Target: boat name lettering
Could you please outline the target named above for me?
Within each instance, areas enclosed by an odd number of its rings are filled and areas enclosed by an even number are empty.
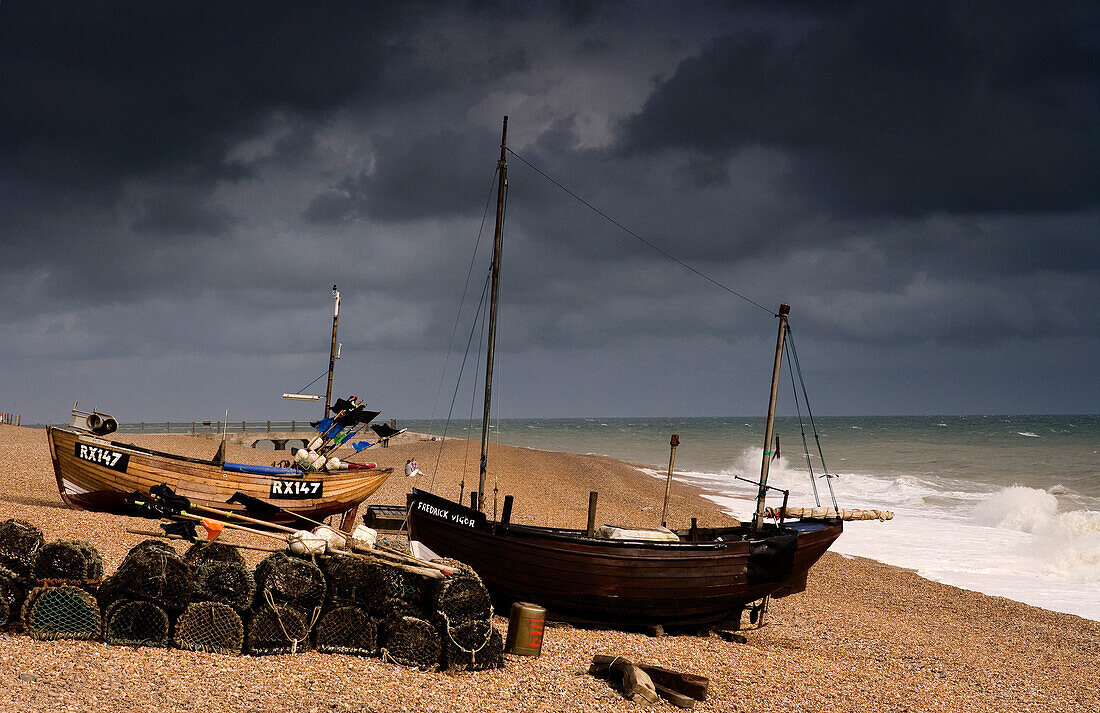
[[[452,514],[449,510],[434,506],[422,501],[418,501],[417,508],[422,512],[436,518],[449,521],[463,526],[473,528],[477,525],[474,518],[461,512]]]
[[[75,447],[75,456],[80,459],[122,472],[126,472],[129,455],[102,447],[76,442]]]
[[[270,488],[269,498],[292,499],[308,499],[321,497],[323,490],[323,481],[285,480],[272,480]]]

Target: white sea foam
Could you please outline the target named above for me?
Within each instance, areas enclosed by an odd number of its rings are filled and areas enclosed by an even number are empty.
[[[1100,580],[1100,511],[1082,509],[1070,499],[1060,501],[1056,492],[1018,486],[999,488],[922,474],[884,475],[844,473],[832,480],[839,507],[893,509],[896,518],[887,522],[849,522],[833,550],[839,553],[865,557],[916,570],[921,576],[955,586],[1100,620],[1100,599],[1096,595],[1096,585]],[[722,473],[676,473],[676,478],[711,491],[709,497],[737,518],[748,520],[753,512],[754,485],[730,478],[735,475],[754,480],[759,478],[762,449],[749,447]],[[790,490],[790,503],[793,507],[816,504],[805,468],[781,458],[771,461],[768,484]],[[831,504],[827,484],[820,477],[817,481],[821,504]],[[769,504],[778,504],[781,495],[770,494]],[[665,477],[660,471],[650,470],[651,475]]]
[[[1022,436],[1036,438],[1042,438],[1038,434],[1028,431],[1020,431],[1016,433]]]

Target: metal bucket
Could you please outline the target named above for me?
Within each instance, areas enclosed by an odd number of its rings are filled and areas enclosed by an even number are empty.
[[[505,649],[505,653],[527,656],[540,656],[541,650],[546,609],[535,604],[523,602],[514,602],[510,612],[508,631]]]

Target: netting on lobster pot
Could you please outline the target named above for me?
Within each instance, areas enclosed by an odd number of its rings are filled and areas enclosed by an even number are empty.
[[[248,629],[247,638],[248,652],[254,655],[291,654],[307,650],[309,643],[309,632],[320,610],[316,609],[308,621],[306,615],[292,605],[276,604],[254,612]]]
[[[453,627],[447,626],[445,621],[442,630],[443,664],[445,668],[455,670],[484,670],[503,667],[504,663],[502,634],[492,625],[491,620],[472,620]]]
[[[183,559],[192,566],[203,563],[217,562],[234,563],[245,566],[245,561],[238,548],[223,543],[211,541],[204,541],[193,544],[186,552]]]
[[[331,608],[320,618],[314,632],[314,646],[316,650],[325,653],[339,653],[357,655],[376,655],[378,651],[378,626],[364,607],[353,605]]]
[[[92,594],[76,586],[66,584],[42,586],[31,591],[24,603],[21,614],[25,632],[36,639],[98,639],[102,629],[102,620],[99,605]]]
[[[380,655],[384,661],[391,661],[405,666],[419,668],[425,670],[433,670],[439,666],[441,651],[440,637],[435,627],[428,621],[417,617],[405,616],[390,619],[382,623],[379,644]]]
[[[102,560],[96,548],[90,542],[75,540],[58,540],[44,544],[37,552],[33,566],[33,577],[40,583],[69,583],[83,585],[96,585],[102,580],[103,572]]]
[[[164,610],[152,602],[122,599],[114,602],[107,607],[104,614],[104,638],[106,643],[114,645],[168,647],[170,642],[170,619]]]
[[[153,602],[173,617],[185,609],[191,598],[191,569],[173,548],[157,541],[148,540],[132,548],[114,573],[105,578],[99,589],[100,600],[106,605],[122,599],[128,599]]]
[[[423,607],[398,597],[389,597],[371,607],[371,612],[379,621],[409,616],[418,618],[429,619],[429,613],[425,611]]]
[[[256,592],[254,609],[259,610],[265,608],[272,604],[288,604],[297,608],[303,612],[310,613],[322,605],[326,592],[325,577],[318,566],[309,561],[278,552],[268,556],[257,565],[255,573],[255,582]]]
[[[21,607],[25,596],[25,588],[21,579],[9,571],[0,567],[0,628],[19,620]]]
[[[32,572],[33,564],[39,550],[44,543],[43,533],[33,524],[17,519],[8,519],[0,523],[0,567],[10,572],[21,584],[29,584],[33,581]]]
[[[479,577],[461,574],[456,570],[455,576],[438,581],[435,587],[433,606],[436,616],[445,619],[452,628],[471,621],[490,619],[493,611],[489,594]]]
[[[245,636],[242,618],[231,606],[218,602],[192,602],[180,616],[176,624],[173,642],[179,649],[226,654],[241,654]]]
[[[346,604],[356,604],[374,608],[386,598],[392,596],[389,578],[385,576],[379,566],[365,558],[336,555],[323,558],[320,563],[325,576],[327,589],[326,600],[330,606],[338,606]]]
[[[248,609],[253,600],[255,592],[255,581],[252,573],[243,562],[210,560],[198,562],[192,566],[193,579],[191,597],[191,601],[205,601],[220,602],[228,605],[240,612]]]

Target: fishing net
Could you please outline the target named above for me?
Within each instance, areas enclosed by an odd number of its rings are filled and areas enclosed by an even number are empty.
[[[292,606],[281,604],[275,604],[255,612],[250,623],[247,638],[249,654],[262,655],[296,653],[308,650],[309,632],[315,619],[307,620],[306,615]],[[316,609],[311,617],[316,617],[320,610]]]
[[[391,595],[390,581],[383,573],[380,567],[373,562],[364,558],[337,555],[324,558],[321,562],[327,585],[326,600],[330,606],[338,606],[346,604],[359,604],[375,610],[385,598]]]
[[[443,664],[446,669],[472,670],[484,670],[503,667],[504,663],[502,634],[493,627],[491,620],[474,620],[452,627],[444,622],[442,633]]]
[[[406,538],[384,535],[377,538],[376,545],[381,548],[386,549],[407,555],[412,555],[411,546]]]
[[[172,547],[156,540],[147,540],[131,549],[115,572],[104,580],[99,590],[99,597],[105,604],[124,599],[148,601],[156,604],[173,616],[184,610],[191,599],[191,569]]]
[[[314,633],[314,644],[317,651],[328,653],[339,653],[357,655],[374,655],[378,653],[377,631],[378,627],[365,608],[359,606],[349,605],[332,608],[320,618]]]
[[[192,566],[193,579],[191,597],[191,601],[207,601],[224,603],[239,611],[247,610],[252,603],[255,592],[255,581],[252,573],[242,561],[200,561]]]
[[[433,670],[437,668],[440,660],[441,647],[439,634],[431,623],[423,619],[411,616],[404,616],[390,619],[383,623],[380,641],[380,653],[383,660],[397,663],[401,665],[426,670]]]
[[[104,616],[104,636],[106,643],[115,645],[168,647],[170,642],[170,619],[162,608],[151,602],[124,599],[116,601],[107,607]]]
[[[38,549],[33,566],[33,576],[40,583],[69,583],[85,585],[95,585],[101,581],[103,574],[102,560],[96,548],[90,542],[73,540],[58,540],[43,545]]]
[[[290,556],[282,552],[268,556],[258,564],[255,573],[255,609],[262,609],[271,599],[276,604],[288,604],[308,613],[321,606],[325,596],[325,578],[319,567],[310,561]]]
[[[222,543],[210,541],[194,543],[184,555],[184,561],[193,566],[201,563],[218,562],[236,563],[245,566],[244,558],[236,547]]]
[[[429,618],[429,613],[419,606],[404,599],[397,597],[390,597],[377,604],[372,611],[376,612],[376,617],[380,620],[385,620],[409,616],[417,618]]]
[[[13,573],[0,566],[0,628],[18,620],[25,593],[25,588],[21,580]]]
[[[28,595],[22,610],[22,619],[25,632],[37,639],[98,639],[102,628],[100,609],[94,596],[79,587],[68,585],[49,585],[36,588]]]
[[[177,620],[173,643],[179,649],[226,654],[241,654],[245,636],[242,618],[233,608],[223,602],[192,602]]]
[[[36,555],[44,542],[43,534],[37,527],[25,521],[16,519],[9,519],[0,523],[0,566],[13,574],[17,580],[24,584],[30,584],[32,580],[32,569]]]
[[[489,593],[479,578],[465,574],[459,574],[456,569],[456,575],[439,581],[435,588],[434,603],[434,611],[453,628],[471,621],[489,619],[493,613]]]

